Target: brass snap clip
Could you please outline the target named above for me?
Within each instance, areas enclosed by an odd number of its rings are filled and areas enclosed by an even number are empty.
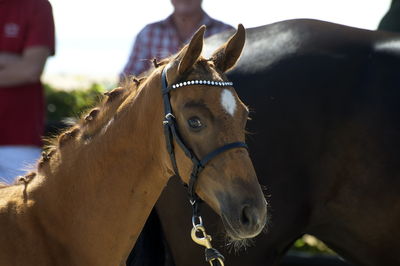
[[[207,235],[204,226],[201,224],[195,224],[191,231],[191,236],[193,241],[199,245],[203,246],[207,249],[212,249],[212,247],[211,243],[212,239],[210,235]],[[221,266],[224,266],[224,263],[222,259],[220,258],[213,258],[209,260],[210,265],[212,266],[216,265],[212,262],[214,261],[218,261]],[[198,234],[201,234],[201,236],[198,236]]]

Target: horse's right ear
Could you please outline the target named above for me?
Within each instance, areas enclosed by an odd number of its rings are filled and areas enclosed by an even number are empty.
[[[197,31],[193,36],[189,44],[184,47],[180,52],[176,58],[180,61],[178,67],[178,74],[181,75],[188,71],[194,64],[197,61],[201,54],[203,47],[203,38],[206,27],[203,24]]]
[[[225,72],[232,68],[236,63],[241,54],[244,46],[245,40],[245,30],[242,24],[239,24],[236,32],[227,42],[214,52],[211,59],[219,70],[220,69],[223,72]]]

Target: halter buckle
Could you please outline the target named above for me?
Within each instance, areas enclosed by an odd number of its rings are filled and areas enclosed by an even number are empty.
[[[167,120],[171,117],[175,119],[175,116],[171,113],[169,113],[165,115],[165,119],[167,119]]]
[[[169,124],[171,120],[170,118],[173,117],[171,118],[175,119],[175,116],[171,113],[169,113],[165,115],[165,120],[163,121],[163,125],[167,125]]]

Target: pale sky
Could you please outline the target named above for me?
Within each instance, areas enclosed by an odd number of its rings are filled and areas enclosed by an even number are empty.
[[[56,56],[50,59],[46,67],[45,76],[49,76],[57,74],[71,74],[116,77],[123,67],[128,57],[135,37],[139,30],[146,24],[163,19],[173,11],[169,0],[114,0],[110,1],[98,0],[50,0],[52,5],[56,24],[57,46]],[[246,27],[254,27],[288,19],[301,18],[313,18],[366,29],[375,29],[390,5],[390,0],[244,0],[203,0],[203,8],[210,16],[235,26],[240,22]]]

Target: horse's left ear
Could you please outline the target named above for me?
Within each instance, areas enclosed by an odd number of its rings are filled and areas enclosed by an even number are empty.
[[[203,24],[197,31],[193,36],[189,44],[184,47],[179,54],[178,57],[180,60],[178,67],[178,74],[182,75],[183,74],[189,70],[194,64],[197,61],[201,54],[203,46],[203,38],[206,27]]]
[[[239,24],[236,33],[223,45],[215,51],[211,58],[217,68],[225,72],[232,68],[236,63],[241,54],[244,46],[245,40],[245,30],[242,24]]]

